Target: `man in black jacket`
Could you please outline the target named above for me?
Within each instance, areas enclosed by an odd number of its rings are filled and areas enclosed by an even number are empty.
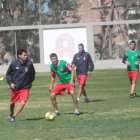
[[[86,94],[85,88],[84,88],[87,76],[88,75],[92,72],[94,68],[94,64],[90,55],[88,52],[85,52],[84,47],[84,45],[83,44],[79,44],[78,47],[79,48],[79,52],[75,54],[72,62],[72,68],[76,67],[77,79],[78,79],[79,87],[78,95],[77,100],[79,103],[82,92],[85,98],[85,102],[88,102],[89,100],[87,95]]]
[[[28,98],[29,93],[29,89],[31,88],[33,80],[34,80],[35,76],[35,70],[33,65],[31,61],[28,60],[27,55],[27,51],[23,49],[19,49],[17,53],[18,59],[12,62],[9,67],[6,74],[7,83],[10,85],[11,91],[11,95],[10,112],[10,116],[8,118],[9,121],[14,122],[16,121],[15,118],[22,110],[26,103]],[[20,104],[17,108],[15,112],[14,113],[15,103],[20,103]]]

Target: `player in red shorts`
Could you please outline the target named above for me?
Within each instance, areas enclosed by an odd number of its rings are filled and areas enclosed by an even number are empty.
[[[138,77],[139,73],[140,54],[139,50],[136,50],[135,48],[136,44],[135,41],[131,41],[129,45],[130,45],[130,50],[126,51],[124,57],[123,55],[123,60],[121,61],[127,65],[127,67],[128,75],[131,86],[130,96],[128,97],[134,98],[132,97],[136,97],[135,86],[136,88],[136,81]]]
[[[83,44],[79,44],[78,47],[79,48],[79,52],[75,54],[72,62],[72,66],[73,68],[76,67],[77,79],[78,79],[79,87],[78,95],[77,100],[79,103],[82,92],[83,93],[85,100],[85,102],[88,102],[89,100],[84,87],[85,86],[86,78],[87,80],[87,75],[89,75],[94,68],[94,65],[91,57],[89,53],[87,52],[85,52],[84,47],[84,45]]]
[[[58,58],[56,54],[54,53],[53,52],[50,56],[50,58],[52,62],[51,66],[50,64],[51,74],[51,81],[50,88],[47,90],[52,93],[50,94],[52,95],[50,95],[52,103],[53,106],[55,111],[55,115],[59,115],[58,106],[57,107],[56,96],[59,95],[63,95],[66,89],[68,94],[71,94],[74,104],[75,108],[75,110],[74,114],[76,115],[80,115],[80,113],[78,107],[77,101],[75,93],[75,87],[73,78],[74,76],[74,72],[71,67],[66,61],[62,60],[58,60]],[[59,79],[59,81],[53,89],[53,86],[55,80],[55,76],[58,75]]]
[[[76,66],[76,69],[77,77],[79,85],[79,89],[77,99],[78,103],[80,100],[81,94],[83,93],[85,100],[85,102],[88,102],[89,100],[84,87],[85,86],[86,78],[87,80],[87,75],[89,75],[94,68],[94,64],[90,55],[88,52],[85,52],[84,47],[84,45],[83,44],[79,44],[78,46],[79,52],[75,54],[73,58],[72,64],[73,70]]]
[[[16,121],[15,118],[22,110],[24,107],[27,101],[29,93],[29,89],[31,88],[33,80],[34,80],[35,76],[35,70],[33,65],[32,62],[27,59],[27,51],[23,49],[19,49],[17,53],[18,59],[12,62],[9,67],[7,71],[6,76],[7,81],[10,86],[11,90],[11,95],[10,112],[10,117],[9,115],[8,119],[10,122],[14,122]],[[20,103],[16,110],[14,113],[15,103]]]

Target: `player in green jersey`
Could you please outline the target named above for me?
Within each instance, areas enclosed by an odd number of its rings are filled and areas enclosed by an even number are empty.
[[[59,113],[56,100],[56,96],[59,95],[63,95],[65,91],[66,89],[68,94],[71,94],[74,104],[75,108],[75,110],[74,114],[76,115],[80,115],[80,113],[78,107],[77,99],[75,94],[75,90],[74,79],[73,80],[74,74],[74,69],[73,71],[71,67],[66,61],[62,60],[58,60],[58,58],[56,54],[55,53],[51,53],[53,54],[50,54],[50,58],[52,63],[50,66],[51,72],[51,81],[50,88],[47,90],[52,93],[50,94],[52,95],[50,95],[53,107],[54,107],[55,113],[57,115],[59,115]],[[59,79],[59,82],[55,85],[54,89],[53,86],[55,80],[55,76],[58,75]]]
[[[139,50],[135,49],[136,44],[135,41],[131,41],[130,44],[130,49],[126,51],[124,57],[123,55],[123,59],[122,62],[126,64],[127,64],[127,68],[129,80],[131,85],[131,89],[130,96],[128,97],[134,98],[132,97],[136,97],[136,93],[135,91],[136,85],[136,81],[138,77],[139,73],[140,54]]]

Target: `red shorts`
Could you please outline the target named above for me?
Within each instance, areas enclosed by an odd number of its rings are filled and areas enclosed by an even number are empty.
[[[78,75],[77,77],[79,85],[85,86],[87,84],[85,84],[87,77],[87,75]]]
[[[52,93],[57,93],[55,94],[63,95],[66,89],[67,89],[67,93],[70,94],[70,91],[75,91],[75,86],[71,86],[70,83],[57,83],[55,87],[53,88]]]
[[[29,89],[15,90],[11,89],[11,102],[14,103],[20,103],[18,102],[22,101],[26,102],[28,98],[29,93]]]
[[[135,70],[131,71],[128,71],[128,75],[129,79],[130,82],[135,81],[137,80],[139,73],[139,71]]]

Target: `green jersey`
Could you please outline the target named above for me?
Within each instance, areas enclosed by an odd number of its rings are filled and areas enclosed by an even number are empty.
[[[139,61],[140,53],[139,51],[135,49],[134,51],[130,50],[126,51],[125,56],[126,54],[127,60],[130,64],[127,66],[127,70],[139,70],[139,65],[136,66],[134,63],[137,61]]]
[[[66,61],[62,60],[59,60],[58,64],[55,68],[53,64],[50,65],[50,67],[52,75],[55,74],[57,74],[59,78],[59,83],[69,83],[71,79],[71,71],[72,69],[71,68]]]

